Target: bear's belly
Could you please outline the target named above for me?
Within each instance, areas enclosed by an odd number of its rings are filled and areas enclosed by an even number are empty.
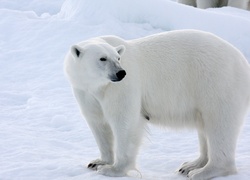
[[[149,109],[149,108],[142,107],[141,114],[144,120],[148,121],[150,123],[157,125],[169,127],[174,128],[192,128],[196,127],[202,123],[202,118],[201,114],[198,109],[192,108],[188,108],[184,109],[180,107],[175,109],[161,108],[153,108]]]

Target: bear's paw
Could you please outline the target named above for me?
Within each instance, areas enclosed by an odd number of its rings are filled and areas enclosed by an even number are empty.
[[[91,169],[96,171],[99,166],[104,166],[102,165],[110,164],[106,162],[99,159],[97,159],[92,161],[88,164],[87,168],[88,167],[90,169]]]
[[[110,165],[101,165],[103,166],[98,166],[97,171],[98,173],[106,176],[117,177],[125,176],[126,174],[123,170],[115,167],[116,166]]]

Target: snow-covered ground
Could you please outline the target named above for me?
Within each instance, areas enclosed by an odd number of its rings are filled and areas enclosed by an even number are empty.
[[[27,0],[23,1],[17,0],[0,0],[0,129],[0,180],[58,180],[71,179],[75,180],[86,179],[110,179],[86,168],[88,162],[98,157],[98,149],[94,139],[85,121],[81,116],[79,110],[63,72],[63,59],[70,46],[76,42],[96,36],[110,34],[121,36],[126,39],[130,39],[170,30],[190,28],[203,30],[212,32],[228,41],[240,49],[250,62],[250,12],[228,7],[204,10],[182,5],[166,0],[126,0],[121,1],[113,0],[52,0]],[[194,159],[198,154],[198,144],[195,132],[185,130],[177,132],[172,130],[161,129],[150,126],[150,131],[141,149],[138,159],[138,168],[142,175],[142,179],[153,180],[159,179],[182,180],[187,179],[174,172],[182,162]],[[250,117],[248,116],[239,139],[236,160],[239,173],[233,176],[217,178],[219,180],[225,179],[230,180],[250,180]],[[138,174],[132,172],[131,176],[115,179],[141,179]]]

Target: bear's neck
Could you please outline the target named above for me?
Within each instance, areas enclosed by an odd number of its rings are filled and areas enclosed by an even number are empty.
[[[106,90],[110,85],[110,83],[106,83],[108,84],[97,85],[99,86],[93,84],[89,86],[88,85],[87,92],[91,94],[93,95],[91,96],[94,96],[99,102],[103,100],[105,98],[105,94]]]

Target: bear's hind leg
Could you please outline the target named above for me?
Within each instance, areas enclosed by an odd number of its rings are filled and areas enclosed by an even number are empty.
[[[203,132],[198,132],[198,135],[200,147],[200,157],[195,160],[190,162],[186,162],[182,164],[178,171],[180,174],[186,175],[191,171],[195,169],[201,168],[205,166],[206,165],[208,161],[207,152],[207,141],[206,137]]]
[[[205,117],[210,118],[205,120],[205,124],[204,129],[206,134],[208,147],[208,163],[203,167],[199,169],[195,169],[189,172],[188,177],[192,180],[201,180],[199,179],[207,180],[215,177],[231,175],[236,173],[235,158],[235,154],[236,144],[238,136],[242,121],[241,116],[236,117],[237,112],[233,111],[226,111],[226,112],[222,110],[219,112],[214,111]]]

